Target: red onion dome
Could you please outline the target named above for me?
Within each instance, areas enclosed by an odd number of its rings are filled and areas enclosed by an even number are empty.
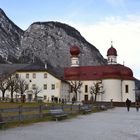
[[[112,55],[117,56],[117,52],[115,48],[111,46],[108,50],[107,52],[107,56],[108,56]]]
[[[71,46],[70,50],[70,54],[73,56],[78,56],[80,52],[79,46],[78,48],[75,44],[74,46]]]

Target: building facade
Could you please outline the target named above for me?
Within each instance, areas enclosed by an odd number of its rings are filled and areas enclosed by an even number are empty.
[[[91,100],[91,96],[92,97],[97,101],[107,101],[107,102],[111,100],[118,102],[125,102],[128,97],[133,103],[135,100],[135,83],[132,70],[129,68],[123,65],[117,63],[117,52],[115,48],[111,45],[107,52],[107,65],[93,66],[79,66],[79,60],[80,50],[77,46],[73,46],[70,48],[71,60],[71,67],[69,67],[65,68],[64,73],[64,79],[70,82],[75,81],[81,81],[82,85],[78,91],[76,97],[78,102],[83,100],[86,101]],[[75,93],[71,90],[71,99],[72,99]],[[95,90],[92,92],[93,88]]]
[[[45,102],[57,102],[61,99],[68,100],[69,96],[69,91],[68,93],[69,86],[68,82],[65,81],[59,78],[53,74],[49,72],[48,71],[44,66],[35,65],[33,64],[34,65],[29,65],[15,70],[15,72],[13,72],[13,75],[15,75],[17,79],[24,80],[27,87],[26,91],[24,93],[24,97],[28,103],[29,102],[35,101],[35,95],[37,95],[37,100],[41,100]],[[16,91],[18,92],[14,92],[14,99],[20,99],[21,97],[20,92]],[[4,96],[10,98],[10,91],[7,90]]]

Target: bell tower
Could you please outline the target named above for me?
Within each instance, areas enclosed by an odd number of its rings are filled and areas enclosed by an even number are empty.
[[[117,64],[117,52],[115,48],[113,46],[113,41],[111,41],[111,46],[108,50],[107,53],[107,57],[108,59],[107,60],[108,64]]]
[[[78,67],[79,65],[79,57],[80,51],[79,47],[78,47],[74,45],[74,47],[73,45],[70,49],[71,59],[71,67]]]

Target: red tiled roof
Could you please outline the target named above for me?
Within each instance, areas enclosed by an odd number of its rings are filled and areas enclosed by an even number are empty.
[[[65,68],[64,71],[64,79],[67,80],[94,80],[107,79],[111,79],[109,78],[113,79],[132,80],[134,79],[132,70],[129,68],[125,66],[118,64],[114,65],[109,65],[93,66],[89,66],[73,67]]]

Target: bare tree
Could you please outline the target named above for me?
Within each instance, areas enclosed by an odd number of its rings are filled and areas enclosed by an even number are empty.
[[[90,88],[91,99],[93,100],[94,99],[96,103],[97,97],[97,95],[103,92],[101,91],[102,87],[103,89],[101,81],[99,81],[94,83],[93,84]],[[93,98],[93,93],[95,96],[95,98]]]
[[[20,77],[18,79],[18,90],[17,90],[20,94],[21,95],[21,99],[22,99],[24,94],[27,89],[28,91],[28,85],[26,81],[27,80],[25,80]],[[20,101],[25,102],[23,100]]]
[[[5,95],[6,89],[7,91],[10,85],[10,81],[8,75],[9,74],[3,73],[1,77],[0,78],[0,89],[2,93],[2,100],[6,99],[5,98]]]
[[[18,81],[18,80],[15,75],[10,75],[9,78],[9,83],[10,81],[9,85],[10,83],[8,90],[10,91],[11,95],[11,102],[13,102],[13,98],[14,92],[17,92],[19,88]]]
[[[35,96],[34,98],[37,103],[38,94],[43,90],[41,89],[37,86],[33,89],[33,92]]]
[[[75,94],[73,97],[73,101],[77,101],[77,95],[81,88],[82,84],[82,82],[80,81],[70,81],[70,84],[72,88],[72,90]]]

